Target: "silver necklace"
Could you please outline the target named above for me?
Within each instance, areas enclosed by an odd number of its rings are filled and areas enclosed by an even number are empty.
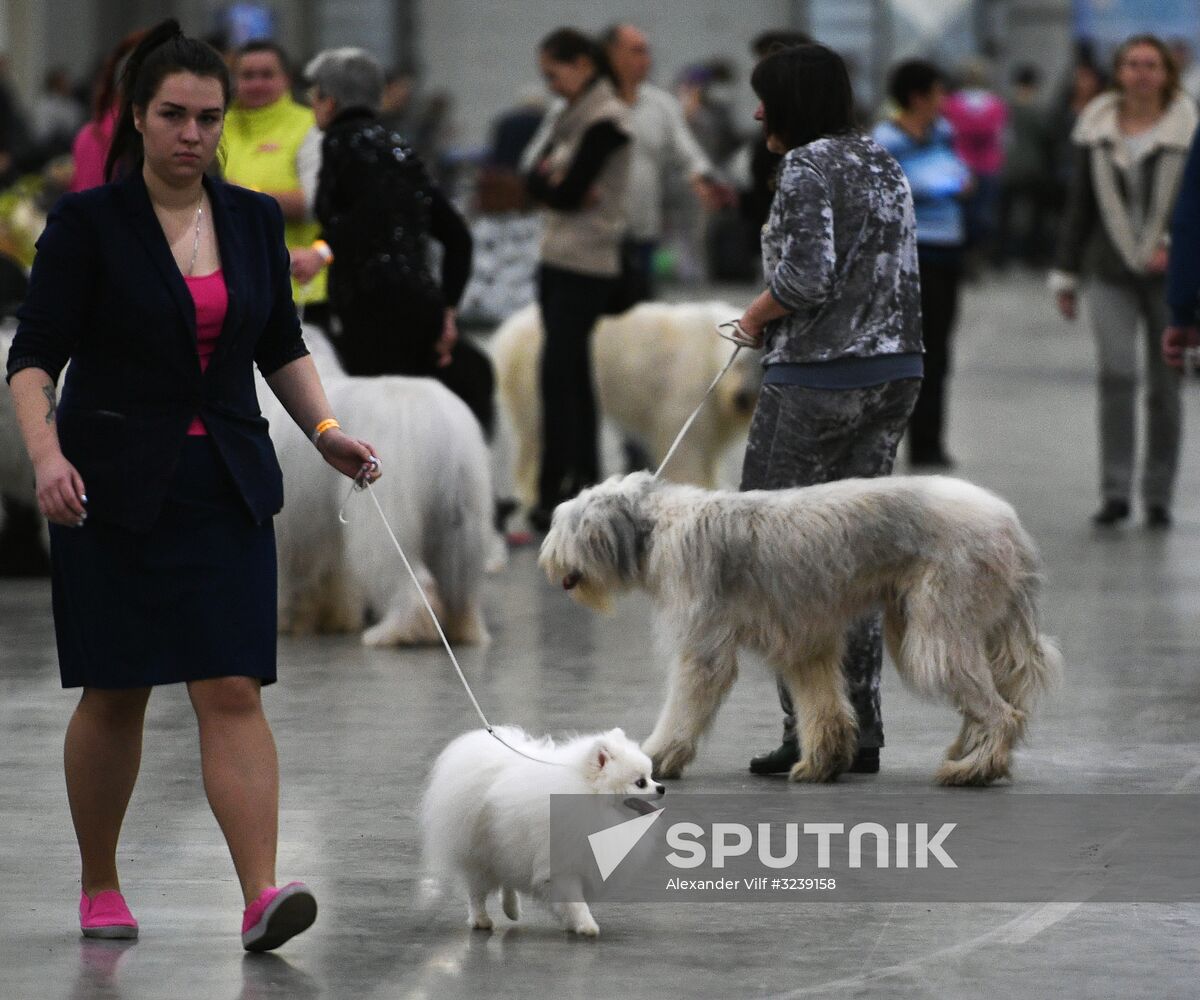
[[[187,274],[190,278],[193,274],[197,258],[201,232],[201,226],[203,202],[203,192],[197,206],[194,239],[190,262]]]

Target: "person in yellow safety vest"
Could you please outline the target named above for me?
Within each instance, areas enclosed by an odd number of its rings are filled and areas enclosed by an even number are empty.
[[[269,194],[279,202],[285,221],[285,242],[289,249],[310,248],[321,229],[313,219],[312,206],[321,159],[321,133],[316,127],[312,110],[292,99],[289,62],[283,49],[274,42],[256,39],[238,49],[233,67],[237,94],[226,115],[224,139],[225,149],[224,176],[227,181]],[[293,296],[308,322],[327,323],[327,275],[323,272],[304,285],[292,279]]]

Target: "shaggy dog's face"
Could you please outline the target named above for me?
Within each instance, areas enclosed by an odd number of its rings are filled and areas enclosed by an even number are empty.
[[[541,547],[538,563],[552,582],[561,584],[575,600],[596,610],[607,611],[611,608],[610,596],[635,585],[640,577],[642,558],[650,527],[640,512],[640,499],[654,486],[650,474],[642,472],[623,477],[615,476],[601,484],[583,491],[574,499],[560,504],[554,513],[550,530]]]

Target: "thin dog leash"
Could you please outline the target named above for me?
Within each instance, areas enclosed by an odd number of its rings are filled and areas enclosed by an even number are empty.
[[[366,477],[365,469],[354,478],[338,516],[342,524],[349,523],[344,513],[355,490],[368,492],[391,541],[420,596],[456,672],[458,677],[487,733],[511,751],[531,761],[554,766],[566,767],[561,763],[532,756],[506,742],[494,729],[479,704],[450,644],[440,621],[411,565]],[[759,342],[748,335],[736,319],[719,325],[717,329],[719,335],[735,344],[734,350],[723,368],[709,386],[699,404],[683,426],[654,475],[656,479],[662,472],[718,383],[732,365],[743,347],[757,347]],[[379,468],[379,460],[372,455],[368,464],[372,468]],[[731,327],[732,333],[722,332]]]
[[[466,692],[487,733],[508,749],[528,760],[554,766],[566,767],[560,762],[534,757],[505,741],[496,731],[485,715],[469,684],[443,629],[442,625],[401,546],[375,494],[370,490],[365,471],[356,476],[339,514],[339,521],[344,524],[348,523],[344,512],[355,490],[368,492],[377,510],[389,537],[420,596],[425,607],[436,628],[443,645]],[[374,468],[378,468],[379,460],[372,455],[369,465]]]
[[[756,348],[760,343],[746,332],[737,319],[717,325],[718,335],[736,345],[734,350],[722,369],[713,380],[698,405],[686,421],[652,477],[659,478],[717,385],[732,366],[743,347]],[[727,329],[732,329],[730,333],[723,332]]]

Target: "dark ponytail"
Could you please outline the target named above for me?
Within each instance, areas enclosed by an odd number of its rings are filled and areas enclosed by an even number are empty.
[[[541,42],[538,49],[555,62],[573,63],[581,56],[586,56],[595,66],[597,77],[603,77],[615,85],[616,79],[604,47],[596,40],[578,30],[570,28],[560,28],[547,35]]]
[[[105,167],[105,179],[111,181],[138,167],[143,155],[142,138],[134,124],[134,108],[145,109],[153,98],[165,77],[175,72],[188,72],[198,76],[216,79],[221,84],[226,107],[231,97],[231,84],[228,68],[218,52],[206,43],[183,35],[176,19],[167,19],[148,31],[130,55],[121,76],[119,113]]]

